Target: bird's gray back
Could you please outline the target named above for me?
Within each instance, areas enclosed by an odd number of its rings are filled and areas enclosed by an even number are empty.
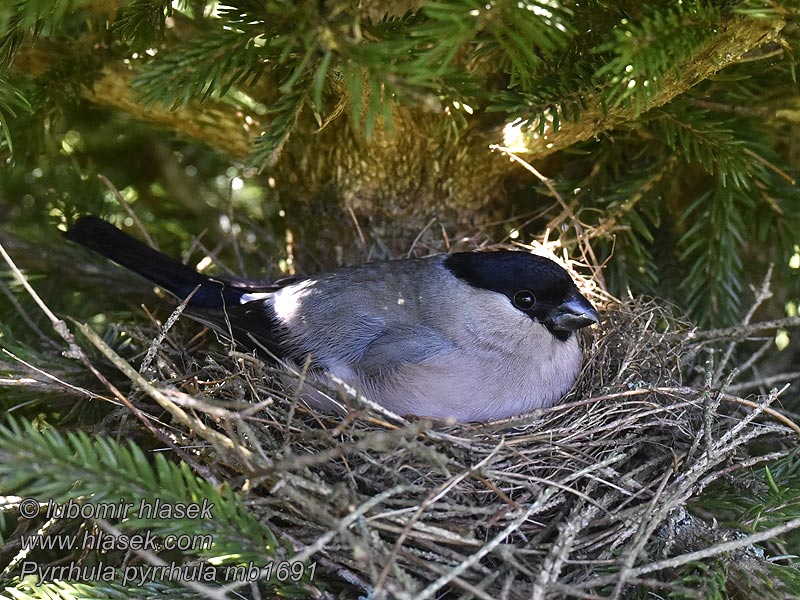
[[[426,354],[436,352],[444,345],[444,338],[438,333],[443,316],[447,317],[451,311],[447,304],[453,291],[446,289],[446,278],[425,276],[425,272],[444,270],[442,256],[420,259],[383,262],[352,267],[310,278],[289,286],[274,294],[272,305],[277,317],[291,332],[289,342],[311,355],[313,360],[324,364],[345,362],[352,365],[362,358],[367,348],[380,336],[415,332],[420,338],[413,355],[423,358]]]

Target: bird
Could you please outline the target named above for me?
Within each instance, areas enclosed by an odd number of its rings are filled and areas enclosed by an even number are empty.
[[[473,251],[366,263],[306,277],[264,281],[204,275],[148,246],[101,218],[83,215],[63,236],[146,278],[185,303],[185,313],[240,346],[269,360],[305,370],[316,386],[307,385],[297,393],[310,407],[337,411],[337,400],[316,390],[341,381],[395,414],[464,422],[486,422],[512,417],[557,404],[578,377],[583,358],[576,331],[599,322],[598,312],[580,291],[566,270],[548,258],[520,250]]]

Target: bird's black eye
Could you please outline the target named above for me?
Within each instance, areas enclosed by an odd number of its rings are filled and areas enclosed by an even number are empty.
[[[515,294],[513,298],[513,302],[514,306],[521,310],[525,311],[531,309],[535,305],[536,301],[535,295],[531,292],[527,290],[523,290]]]

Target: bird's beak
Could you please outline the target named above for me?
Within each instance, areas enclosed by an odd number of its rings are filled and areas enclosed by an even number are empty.
[[[599,316],[597,312],[588,300],[579,294],[576,298],[570,299],[559,306],[555,311],[551,320],[552,326],[555,330],[574,331],[590,325],[599,322]]]

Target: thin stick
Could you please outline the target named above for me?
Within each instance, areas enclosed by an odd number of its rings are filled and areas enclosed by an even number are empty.
[[[117,201],[120,205],[134,222],[134,223],[139,230],[147,244],[152,248],[157,250],[159,249],[157,244],[151,237],[141,221],[121,194],[111,181],[102,174],[98,174],[97,177],[112,193]]]
[[[800,528],[800,518],[795,518],[783,524],[766,530],[729,541],[719,543],[704,549],[648,564],[633,569],[629,572],[630,576],[635,577],[656,571],[675,568],[692,562],[731,552],[763,542]],[[610,575],[596,578],[574,584],[578,588],[594,588],[614,583],[617,579],[617,575]]]
[[[785,171],[772,163],[751,149],[745,147],[744,152],[768,168],[781,177],[793,187],[796,183],[795,179]]]
[[[793,372],[781,373],[779,374],[732,385],[727,388],[730,392],[738,392],[744,390],[767,386],[772,386],[778,383],[785,383],[785,382],[800,378],[800,371]]]
[[[92,363],[84,351],[77,343],[72,333],[63,321],[54,314],[32,287],[0,243],[0,254],[11,269],[15,276],[44,313],[50,320],[55,330],[69,346],[69,350],[63,354],[67,357],[79,360],[109,391],[133,413],[154,436],[168,444],[172,448],[198,472],[206,475],[210,475],[209,471],[176,446],[166,435],[153,425],[148,417],[131,403],[129,399],[100,372]],[[100,339],[89,327],[83,326],[96,340]],[[120,361],[124,361],[115,354]]]
[[[199,419],[191,417],[165,394],[149,383],[126,361],[115,352],[86,324],[79,324],[78,326],[81,332],[105,357],[137,386],[146,393],[171,415],[178,422],[186,427],[194,430],[202,437],[218,448],[226,450],[250,461],[256,460],[255,456],[248,450],[235,443],[229,438],[208,427]]]
[[[158,350],[170,329],[177,321],[193,297],[201,286],[197,285],[175,309],[161,329],[156,337],[152,341],[142,362],[139,369],[139,373],[142,374],[148,370]]]
[[[576,232],[579,244],[584,261],[589,265],[592,270],[593,275],[603,291],[607,293],[607,287],[597,259],[591,246],[588,242],[585,232],[582,225],[572,210],[555,188],[549,178],[546,177],[536,169],[529,163],[518,156],[510,149],[496,144],[492,144],[489,149],[501,151],[514,161],[518,163],[535,176],[544,184],[569,217]]]
[[[772,408],[767,406],[760,409],[788,427],[797,434],[800,435],[800,427],[790,419]],[[740,404],[755,409],[761,406],[759,403],[727,394],[723,394],[722,399],[726,401]]]
[[[771,264],[760,286],[756,291],[753,303],[742,320],[741,327],[748,327],[756,311],[764,302],[772,297],[772,293],[770,287],[773,267]],[[714,375],[714,382],[718,383],[722,377],[724,370],[731,358],[738,344],[738,340],[734,339],[729,345],[723,358],[720,362]]]
[[[425,233],[431,228],[436,221],[435,217],[428,221],[426,225],[421,229],[413,241],[406,255],[406,258],[411,258],[413,254],[414,250],[416,246],[422,238]]]
[[[352,207],[348,206],[347,209],[348,213],[353,221],[354,225],[355,225],[359,240],[362,247],[362,250],[366,248],[366,240],[364,235],[362,231],[356,215]]]
[[[73,385],[41,369],[17,356],[5,348],[0,348],[2,352],[29,369],[65,388],[85,396],[91,399],[99,399],[114,403],[111,399],[93,392],[85,388]]]
[[[31,329],[43,340],[52,341],[38,326],[27,313],[14,295],[2,281],[0,281],[0,289],[12,304],[22,318]]]
[[[714,329],[702,331],[694,331],[687,333],[668,334],[673,337],[678,337],[687,338],[692,341],[698,341],[710,339],[724,339],[736,336],[745,337],[766,331],[781,329],[796,328],[800,327],[800,316],[794,316],[785,318],[755,323],[744,326],[735,326],[727,328]]]
[[[53,313],[36,292],[8,254],[0,242],[0,255],[8,265],[19,283],[21,283],[27,292],[52,323],[54,328],[70,345],[70,350],[77,346],[72,335],[66,327],[66,324]]]

